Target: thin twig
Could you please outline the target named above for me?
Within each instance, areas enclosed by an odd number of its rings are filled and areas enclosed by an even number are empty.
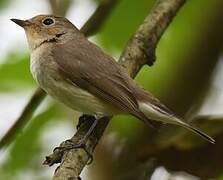
[[[38,88],[35,92],[31,98],[29,102],[25,107],[22,113],[21,114],[12,126],[3,137],[0,142],[0,149],[4,147],[10,143],[16,136],[21,129],[23,129],[23,128],[32,117],[35,111],[39,105],[43,100],[45,98],[46,94],[42,89]]]
[[[81,29],[81,30],[85,36],[89,36],[93,35],[97,32],[98,32],[102,25],[104,21],[104,16],[105,14],[107,18],[109,16],[111,11],[114,7],[117,4],[118,0],[104,0],[97,8],[95,12],[91,17],[84,25]]]
[[[131,77],[135,77],[135,76],[143,65],[148,64],[152,64],[155,59],[154,55],[157,44],[162,34],[174,17],[179,9],[184,4],[185,0],[158,0],[154,7],[134,35],[127,45],[120,58],[119,63],[126,67]],[[89,158],[88,154],[82,149],[72,149],[65,152],[61,151],[53,151],[55,152],[46,158],[45,164],[53,165],[55,163],[59,161],[62,156],[60,165],[55,172],[53,180],[71,179],[78,180],[80,174],[83,169],[88,162]],[[93,152],[96,146],[107,126],[109,118],[104,118],[99,120],[100,124],[95,128],[95,130],[90,137],[87,142],[86,147],[88,151]],[[81,139],[82,135],[87,132],[88,128],[79,128],[76,133],[72,138],[72,140],[77,141]],[[64,143],[60,144],[63,148]],[[86,121],[83,126],[88,122]],[[57,161],[53,162],[56,158]]]
[[[0,149],[11,143],[12,141],[16,136],[32,117],[33,114],[37,108],[41,103],[45,97],[47,95],[46,94],[41,88],[37,88],[34,94],[28,102],[19,118],[15,121],[14,125],[10,128],[0,141]],[[117,2],[117,0],[104,0],[88,20],[85,25],[81,28],[81,32],[82,32],[88,36],[93,34],[97,32],[105,21],[108,16],[110,11],[114,6]],[[103,10],[104,7],[108,11]]]

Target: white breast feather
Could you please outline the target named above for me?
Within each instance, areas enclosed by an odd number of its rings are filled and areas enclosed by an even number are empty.
[[[30,68],[33,76],[40,86],[42,88],[50,95],[61,102],[75,110],[85,113],[89,114],[98,115],[112,115],[116,113],[116,110],[110,106],[88,92],[82,89],[75,85],[75,84],[64,81],[55,68],[56,66],[54,61],[52,61],[44,62],[43,56],[40,56],[40,50],[36,50],[32,53],[31,58],[31,63]]]

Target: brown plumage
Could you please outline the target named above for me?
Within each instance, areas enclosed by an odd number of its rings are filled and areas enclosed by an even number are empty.
[[[213,143],[213,139],[204,133],[179,119],[164,105],[157,99],[138,85],[135,82],[127,73],[123,67],[119,65],[116,61],[97,46],[87,40],[71,22],[64,18],[47,15],[41,15],[26,21],[18,20],[12,20],[25,29],[31,53],[31,70],[34,77],[43,89],[50,95],[72,108],[92,115],[113,115],[121,113],[130,114],[148,123],[153,124],[153,120],[166,123],[176,124],[186,128],[194,132]]]
[[[52,49],[52,54],[54,58],[58,65],[59,71],[62,75],[62,76],[67,78],[75,84],[81,88],[91,93],[115,107],[118,111],[122,111],[133,115],[143,120],[147,119],[143,113],[139,109],[137,100],[145,97],[149,97],[144,90],[138,87],[135,83],[129,76],[123,68],[115,62],[113,58],[112,58],[106,54],[99,48],[85,39],[84,37],[80,36],[77,41],[79,43],[73,43],[72,39],[65,44],[56,43]],[[103,59],[103,64],[101,61],[97,61],[97,59]],[[75,49],[75,51],[70,51],[70,49]],[[137,87],[138,92],[134,92]],[[71,61],[70,56],[73,56],[72,60]]]

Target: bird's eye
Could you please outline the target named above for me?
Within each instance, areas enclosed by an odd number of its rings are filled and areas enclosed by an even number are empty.
[[[54,20],[50,18],[45,18],[47,19],[43,20],[43,24],[46,25],[50,25],[54,23]]]

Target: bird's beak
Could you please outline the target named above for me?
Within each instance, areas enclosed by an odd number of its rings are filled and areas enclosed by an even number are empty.
[[[20,26],[24,28],[25,27],[30,25],[32,23],[30,21],[26,20],[12,19],[10,20],[12,21]]]

